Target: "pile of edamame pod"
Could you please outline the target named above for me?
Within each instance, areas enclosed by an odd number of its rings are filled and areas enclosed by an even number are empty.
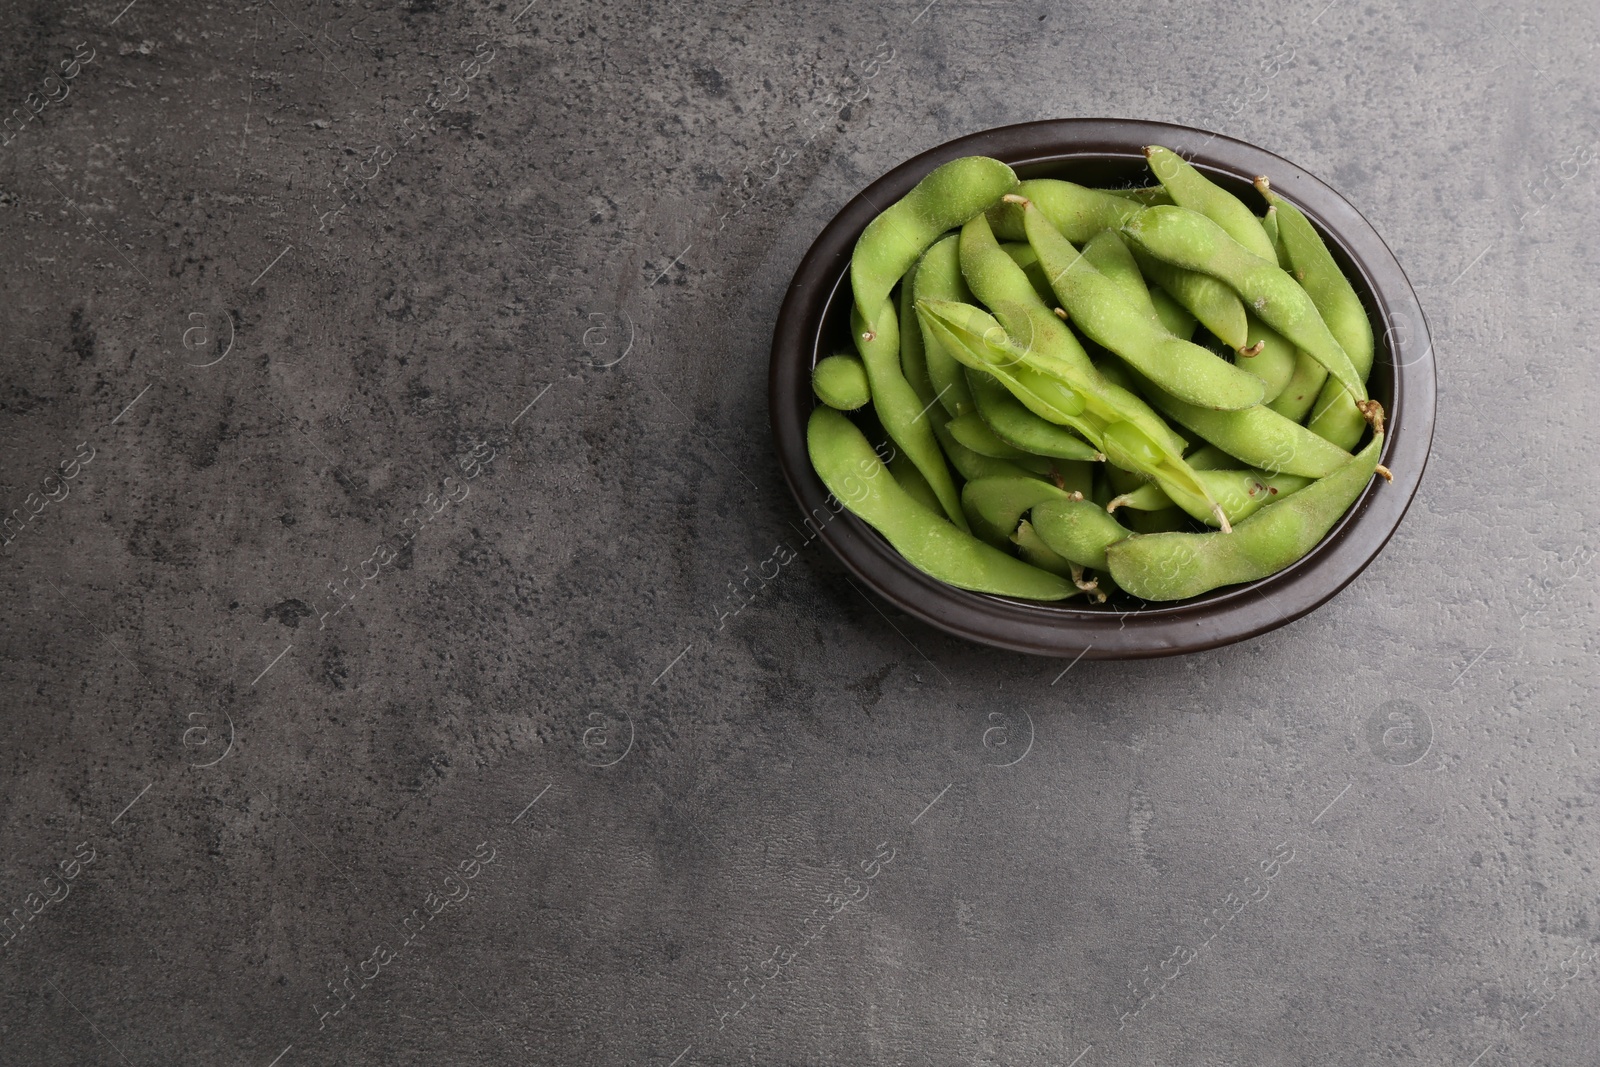
[[[922,572],[964,589],[1043,602],[1082,596],[1101,602],[1116,589],[1149,601],[1172,601],[1275,574],[1313,550],[1378,472],[1384,431],[1382,407],[1365,392],[1374,354],[1373,330],[1359,298],[1309,220],[1261,178],[1255,183],[1268,205],[1264,218],[1165,147],[1145,150],[1158,185],[1101,190],[1053,179],[1021,181],[1002,161],[974,156],[946,162],[870,223],[855,245],[850,271],[854,353],[823,358],[812,373],[819,400],[806,430],[810,461],[828,489]],[[882,432],[894,447],[886,464],[870,442]]]

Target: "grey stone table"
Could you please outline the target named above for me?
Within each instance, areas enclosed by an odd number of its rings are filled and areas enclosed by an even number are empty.
[[[1246,6],[941,2],[874,5],[271,0],[5,0],[2,62],[0,500],[8,516],[0,674],[0,1060],[7,1064],[1109,1064],[1593,1062],[1597,1031],[1595,530],[1597,181],[1596,23],[1590,6],[1300,1]],[[972,648],[896,614],[799,535],[767,438],[766,342],[785,283],[812,236],[858,189],[898,161],[956,135],[1009,122],[1068,115],[1148,116],[1260,142],[1329,180],[1374,220],[1419,286],[1441,357],[1441,422],[1421,495],[1386,553],[1329,606],[1264,638],[1188,659],[1076,666]]]

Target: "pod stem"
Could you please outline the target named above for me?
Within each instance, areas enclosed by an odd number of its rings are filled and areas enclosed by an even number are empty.
[[[1237,350],[1239,355],[1243,357],[1250,358],[1257,356],[1264,350],[1265,343],[1265,339],[1260,339],[1253,345],[1246,348],[1241,348]]]

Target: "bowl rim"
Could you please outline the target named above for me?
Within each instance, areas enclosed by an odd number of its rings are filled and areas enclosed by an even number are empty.
[[[1219,133],[1165,122],[1111,118],[1064,118],[1001,126],[952,139],[899,164],[854,196],[818,235],[794,272],[775,324],[769,368],[769,411],[779,467],[807,519],[810,539],[822,539],[852,574],[896,607],[944,631],[977,643],[1039,655],[1099,659],[1145,658],[1196,652],[1247,639],[1292,622],[1327,602],[1361,573],[1394,534],[1420,486],[1433,435],[1437,404],[1435,359],[1425,316],[1404,270],[1374,227],[1337,191],[1301,167],[1265,149]],[[855,240],[881,207],[898,199],[934,167],[960,156],[987,154],[1020,169],[1091,163],[1144,162],[1143,145],[1171,147],[1208,176],[1247,182],[1260,173],[1312,220],[1349,273],[1374,319],[1376,347],[1373,378],[1386,371],[1391,387],[1383,461],[1395,475],[1392,484],[1376,479],[1315,549],[1291,567],[1260,581],[1225,587],[1197,598],[1121,611],[1065,603],[1047,604],[961,590],[917,571],[866,523],[837,505],[811,467],[805,444],[805,423],[814,405],[808,371],[824,351],[823,329],[835,300],[849,299],[848,267]]]

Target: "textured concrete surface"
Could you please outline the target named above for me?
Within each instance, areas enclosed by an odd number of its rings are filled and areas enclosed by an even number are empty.
[[[686,3],[3,0],[0,16],[7,140],[0,152],[0,503],[19,531],[4,548],[0,680],[0,1060],[7,1064],[1103,1064],[1592,1062],[1597,1032],[1595,567],[1597,166],[1596,15],[1578,0],[1535,6],[1343,0],[1235,5],[926,1],[877,5]],[[796,531],[765,429],[765,344],[786,280],[812,236],[857,189],[911,153],[986,126],[1067,114],[1182,121],[1254,140],[1325,176],[1375,221],[1419,286],[1441,356],[1441,419],[1428,477],[1404,527],[1378,562],[1325,609],[1267,637],[1211,654],[1157,663],[1064,665],[963,646],[867,598],[816,548],[736,593]]]

